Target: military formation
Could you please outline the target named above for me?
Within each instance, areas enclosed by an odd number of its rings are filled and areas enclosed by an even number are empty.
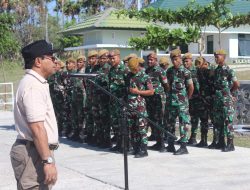
[[[84,143],[101,148],[107,148],[114,152],[123,152],[126,147],[129,154],[133,154],[137,158],[148,156],[148,149],[164,152],[170,152],[176,155],[188,154],[187,145],[202,147],[207,147],[211,149],[220,149],[225,152],[235,150],[233,141],[234,135],[232,123],[234,114],[234,106],[237,99],[237,90],[239,86],[235,73],[225,62],[226,54],[225,50],[219,50],[214,53],[216,65],[212,65],[202,57],[197,57],[194,61],[191,53],[187,53],[182,56],[181,51],[177,49],[170,51],[170,58],[163,56],[158,60],[157,54],[152,52],[147,55],[146,60],[140,58],[135,54],[130,54],[122,59],[119,49],[110,50],[102,49],[98,50],[89,50],[87,56],[80,56],[76,59],[70,58],[66,61],[66,65],[60,61],[56,61],[57,72],[49,78],[50,91],[59,127],[59,135],[63,138]],[[71,73],[98,74],[93,78],[70,77]],[[209,126],[213,126],[213,142],[208,146],[207,138]],[[178,141],[169,136],[165,131],[175,134],[177,124],[179,128],[180,137]],[[128,132],[126,136],[129,142],[125,148],[122,136],[124,126]],[[201,141],[197,143],[197,135],[200,125]],[[124,114],[123,103],[130,107]],[[102,90],[105,89],[117,98],[111,97]],[[148,146],[148,141],[156,141],[152,146]],[[179,150],[175,148],[175,144],[180,144]],[[173,65],[170,66],[170,59]],[[191,132],[189,137],[189,127]]]

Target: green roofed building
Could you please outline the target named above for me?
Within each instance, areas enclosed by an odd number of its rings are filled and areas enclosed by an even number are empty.
[[[113,12],[117,9],[110,8],[98,14],[91,16],[87,18],[82,22],[68,28],[61,32],[64,34],[71,34],[84,35],[84,41],[82,46],[66,48],[65,50],[94,49],[104,48],[108,49],[112,49],[117,48],[121,50],[121,55],[122,57],[130,53],[135,51],[131,49],[128,45],[129,38],[132,37],[141,36],[145,34],[146,28],[149,24],[149,23],[137,20],[136,18],[131,19],[127,17],[121,16],[119,19],[115,13]],[[137,51],[137,55],[141,55],[141,52]]]

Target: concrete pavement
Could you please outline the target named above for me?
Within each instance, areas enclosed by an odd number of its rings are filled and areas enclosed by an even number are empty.
[[[149,151],[149,156],[141,159],[136,159],[131,156],[128,157],[129,171],[129,189],[134,190],[178,190],[182,189],[189,190],[219,190],[223,189],[232,190],[250,190],[250,149],[244,148],[236,147],[236,151],[232,152],[224,153],[218,150],[212,150],[192,147],[188,147],[190,154],[181,156],[175,156],[169,153],[161,153],[154,151]],[[61,139],[61,143],[59,148],[55,153],[59,175],[57,183],[53,189],[58,190],[115,190],[124,188],[123,155],[112,153],[106,150],[91,147],[85,144],[74,143],[65,139]],[[0,190],[15,190],[15,181],[9,158],[9,153],[11,146],[15,140],[16,136],[14,129],[14,124],[12,112],[0,112]]]

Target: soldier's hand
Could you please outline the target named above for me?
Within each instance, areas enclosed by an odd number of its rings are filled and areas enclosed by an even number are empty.
[[[130,93],[135,94],[139,94],[140,91],[139,91],[137,87],[135,88],[130,88]]]
[[[57,170],[55,164],[44,164],[44,169],[45,179],[44,183],[50,185],[50,184],[54,185],[56,183],[57,179]]]

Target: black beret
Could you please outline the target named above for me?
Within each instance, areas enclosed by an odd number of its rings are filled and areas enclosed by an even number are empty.
[[[24,47],[21,52],[24,59],[25,60],[35,59],[36,58],[45,55],[51,55],[57,51],[55,50],[53,50],[52,45],[45,40],[38,40]]]

